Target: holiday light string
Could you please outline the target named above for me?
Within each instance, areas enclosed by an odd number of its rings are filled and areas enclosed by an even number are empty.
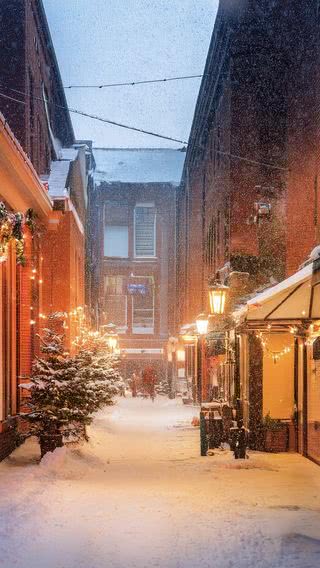
[[[287,346],[280,350],[281,351],[276,351],[269,348],[267,339],[262,332],[260,332],[255,334],[256,338],[260,340],[263,350],[267,357],[273,358],[272,359],[275,365],[283,356],[284,356],[290,353],[291,351],[291,347]]]

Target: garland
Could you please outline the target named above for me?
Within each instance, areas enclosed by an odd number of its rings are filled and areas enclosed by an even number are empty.
[[[28,209],[25,214],[19,212],[15,213],[8,212],[7,208],[3,202],[0,202],[0,262],[4,262],[7,258],[8,251],[8,247],[11,242],[15,242],[17,264],[24,266],[26,262],[24,254],[24,227],[27,226],[33,235],[35,228],[35,215],[32,209]]]

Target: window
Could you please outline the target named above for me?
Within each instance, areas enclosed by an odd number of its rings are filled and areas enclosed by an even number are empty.
[[[126,203],[114,200],[107,200],[105,208],[105,221],[104,244],[104,255],[109,257],[128,258],[128,208]]]
[[[121,225],[105,225],[104,248],[104,256],[114,257],[127,258],[128,256],[128,227]]]
[[[107,276],[105,279],[105,302],[106,322],[116,324],[119,333],[125,333],[127,329],[127,297],[125,288],[126,280],[124,276]]]
[[[153,277],[149,278],[142,278],[142,281],[147,281],[147,285],[145,288],[145,293],[137,293],[132,296],[132,332],[138,334],[154,334],[154,292]]]
[[[156,257],[156,212],[153,204],[143,204],[135,206],[134,217],[135,243],[135,257]]]

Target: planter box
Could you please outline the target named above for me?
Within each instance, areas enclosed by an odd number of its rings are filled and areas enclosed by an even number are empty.
[[[265,434],[265,452],[272,452],[276,453],[281,452],[288,452],[288,430],[287,425],[283,425],[285,426],[280,430],[276,430],[266,429]]]

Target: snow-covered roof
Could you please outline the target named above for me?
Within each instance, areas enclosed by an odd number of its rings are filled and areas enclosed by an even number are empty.
[[[113,183],[111,182],[134,183],[171,183],[179,186],[181,178],[185,156],[185,151],[166,148],[157,149],[153,148],[94,148],[93,152],[96,163],[95,178],[97,183],[102,182]]]
[[[48,180],[49,191],[49,195],[53,198],[63,197],[67,195],[66,187],[67,185],[67,181],[70,165],[70,160],[59,160],[51,162],[51,169],[50,174]]]
[[[49,195],[53,198],[59,198],[64,197],[68,195],[67,186],[67,181],[70,168],[70,163],[76,160],[78,156],[79,152],[79,145],[78,147],[60,148],[59,153],[59,160],[51,161],[51,167],[50,174],[48,179],[49,189]]]

